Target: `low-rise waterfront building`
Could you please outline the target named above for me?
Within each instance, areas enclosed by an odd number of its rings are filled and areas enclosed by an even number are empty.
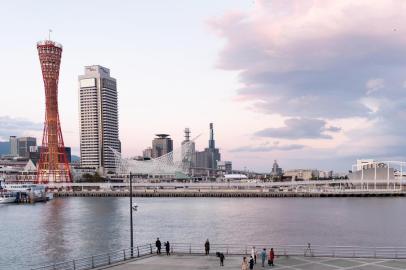
[[[232,162],[230,161],[218,161],[217,164],[217,169],[220,171],[224,172],[224,174],[231,174],[232,172]]]
[[[289,170],[285,171],[284,176],[286,178],[290,178],[290,180],[295,181],[305,181],[319,177],[318,176],[318,171],[314,169],[295,169],[293,170]]]

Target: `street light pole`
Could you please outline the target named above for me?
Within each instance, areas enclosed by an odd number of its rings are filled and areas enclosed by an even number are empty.
[[[133,250],[134,246],[133,239],[133,206],[132,199],[133,195],[132,190],[132,175],[131,171],[129,176],[130,186],[130,192],[129,190],[130,198],[130,229],[131,245],[131,257],[133,257]]]

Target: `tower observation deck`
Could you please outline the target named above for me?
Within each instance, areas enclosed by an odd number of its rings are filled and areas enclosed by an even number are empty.
[[[58,86],[60,65],[62,53],[62,45],[50,40],[37,42],[37,47],[42,73],[45,91],[46,105],[44,126],[42,144],[36,182],[39,183],[62,183],[71,182],[71,175],[68,161],[65,150],[58,110]]]

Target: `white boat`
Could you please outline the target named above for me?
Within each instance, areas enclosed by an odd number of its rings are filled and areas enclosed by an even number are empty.
[[[15,194],[7,192],[0,192],[0,204],[10,203],[14,203],[15,202],[17,198],[16,198]]]
[[[16,183],[18,184],[11,183],[9,184],[3,184],[5,189],[10,191],[21,192],[25,192],[34,191],[32,192],[39,191],[45,191],[45,187],[44,185],[30,184],[24,184]]]
[[[45,185],[25,183],[7,183],[7,184],[3,181],[2,183],[0,179],[0,187],[8,191],[15,192],[23,192],[30,193],[34,194],[35,197],[46,197],[47,200],[52,200],[53,198],[53,193],[47,192],[46,191],[46,187]]]

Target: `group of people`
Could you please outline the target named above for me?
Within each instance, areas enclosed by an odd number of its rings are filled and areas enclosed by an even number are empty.
[[[248,261],[247,257],[243,257],[243,260],[241,266],[241,270],[248,270],[248,269],[252,270],[257,262],[258,252],[254,245],[251,250],[251,255]],[[268,254],[266,248],[263,248],[260,254],[261,261],[262,263],[262,267],[266,267],[265,266],[266,259],[269,266],[274,266],[274,262],[275,254],[273,248],[271,248]],[[220,252],[216,252],[216,256],[220,259],[220,266],[224,266],[224,262],[225,258],[224,254]],[[206,256],[210,254],[210,243],[208,238],[204,245],[205,252]],[[157,254],[160,255],[161,251],[162,244],[158,237],[155,244],[157,249]],[[166,251],[166,255],[169,256],[170,254],[170,245],[169,241],[163,243]]]
[[[254,245],[251,250],[251,255],[248,261],[247,257],[243,257],[242,265],[241,266],[241,270],[248,270],[248,269],[252,270],[257,262],[257,257],[258,253],[255,247]],[[274,262],[275,254],[273,248],[270,249],[269,254],[267,254],[266,248],[262,248],[264,249],[260,252],[260,255],[262,263],[262,267],[265,267],[265,262],[268,258],[268,265],[270,266],[274,266]]]
[[[159,255],[161,254],[161,250],[162,244],[158,237],[155,244],[157,249],[157,254]],[[166,254],[168,257],[170,254],[170,245],[169,241],[165,242],[164,243]]]
[[[248,261],[247,257],[243,257],[243,260],[241,268],[243,270],[248,270],[248,269],[252,270],[257,262],[258,252],[254,245],[251,250],[251,255]],[[274,265],[275,254],[273,248],[271,248],[268,254],[266,248],[263,248],[261,252],[260,251],[260,256],[262,264],[262,267],[265,267],[265,262],[267,261],[269,266],[273,267]],[[224,266],[224,261],[225,257],[223,253],[219,252],[216,252],[216,256],[220,259],[220,266]],[[206,255],[209,255],[210,251],[210,243],[208,239],[207,239],[204,245]]]

